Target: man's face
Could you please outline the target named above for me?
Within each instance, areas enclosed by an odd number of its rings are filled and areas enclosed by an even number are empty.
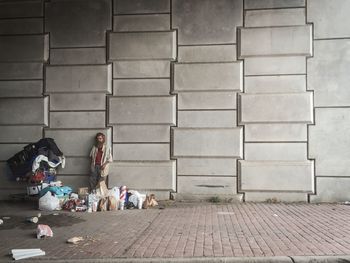
[[[99,135],[98,137],[97,135],[97,142],[100,144],[104,143],[104,139],[103,136]]]

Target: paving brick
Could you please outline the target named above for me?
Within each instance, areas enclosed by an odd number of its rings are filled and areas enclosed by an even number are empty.
[[[19,248],[33,248],[38,246],[46,252],[46,256],[41,257],[39,261],[46,262],[54,260],[111,260],[130,260],[146,261],[161,257],[165,261],[169,258],[186,258],[186,260],[197,260],[192,257],[200,257],[207,256],[209,261],[214,257],[224,257],[229,261],[231,256],[240,257],[267,257],[274,256],[273,262],[285,262],[276,256],[292,257],[301,256],[335,256],[342,257],[350,252],[349,245],[350,223],[346,220],[350,215],[350,207],[338,204],[323,204],[319,205],[295,203],[291,204],[279,203],[275,204],[261,203],[228,204],[190,203],[167,203],[165,209],[131,210],[109,212],[87,213],[73,213],[61,211],[55,220],[51,212],[42,212],[43,216],[39,219],[42,224],[51,217],[51,225],[55,237],[41,240],[34,239],[35,226],[31,226],[22,222],[20,218],[38,213],[33,203],[1,203],[1,216],[10,214],[13,220],[19,220],[19,224],[15,228],[6,229],[6,219],[0,230],[0,234],[6,238],[0,239],[0,261],[9,261],[8,251],[14,247]],[[78,246],[66,244],[66,240],[71,237],[81,235],[85,238]],[[73,224],[65,224],[63,219],[67,220]]]

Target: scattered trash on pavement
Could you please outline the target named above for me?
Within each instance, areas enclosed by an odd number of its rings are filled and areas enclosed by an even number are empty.
[[[11,217],[5,216],[3,217],[2,218],[2,219],[7,220],[11,219]]]
[[[278,215],[277,214],[273,214],[273,216],[278,217]]]
[[[158,203],[155,198],[155,195],[153,194],[149,194],[151,195],[147,195],[145,201],[143,203],[142,208],[147,209],[150,207],[153,207],[158,205]]]
[[[1,226],[4,222],[1,218],[0,220],[0,224]]]
[[[350,201],[346,201],[342,204],[346,205],[350,205]]]
[[[36,223],[34,224],[38,223],[39,220],[38,217],[33,216],[35,217],[30,217],[26,218],[26,219],[27,222]]]
[[[84,238],[82,237],[73,237],[69,239],[68,238],[67,243],[75,244],[79,244],[77,243],[84,240]]]
[[[53,235],[53,233],[51,229],[48,225],[40,224],[39,224],[37,228],[37,239],[40,239],[42,237],[47,237],[45,236],[52,237]]]
[[[233,215],[236,213],[232,212],[227,212],[221,211],[223,212],[217,212],[218,215]]]
[[[44,251],[40,249],[12,249],[10,254],[12,254],[13,258],[13,259],[18,260],[32,257],[41,256],[45,255],[45,251]]]

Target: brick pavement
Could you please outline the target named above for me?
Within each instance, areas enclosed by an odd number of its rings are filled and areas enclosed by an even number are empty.
[[[35,226],[24,222],[25,216],[34,215],[39,212],[31,207],[24,208],[19,205],[11,205],[0,203],[0,217],[9,215],[13,218],[23,218],[14,228],[4,229],[8,223],[7,219],[0,230],[0,260],[5,261],[11,259],[7,255],[11,248],[42,248],[47,254],[39,259],[51,259],[138,258],[180,258],[203,257],[260,257],[283,256],[315,256],[350,255],[350,206],[335,204],[278,204],[256,203],[231,204],[189,203],[176,203],[169,205],[164,209],[132,210],[110,212],[80,213],[61,212],[56,217],[47,213],[39,220],[43,223],[50,218],[54,234],[53,238],[39,240],[35,238]],[[86,239],[78,245],[71,245],[66,243],[67,239],[74,236],[82,236]]]

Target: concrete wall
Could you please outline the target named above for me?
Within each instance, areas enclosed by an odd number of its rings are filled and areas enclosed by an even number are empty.
[[[322,202],[349,200],[350,175],[348,165],[350,159],[349,120],[350,93],[348,88],[350,63],[350,26],[347,22],[350,5],[347,0],[291,0],[285,1],[255,0],[52,0],[34,0],[30,1],[0,1],[0,164],[1,178],[0,199],[25,190],[24,185],[8,181],[5,161],[25,145],[45,136],[54,138],[67,158],[67,167],[59,171],[59,179],[75,188],[88,185],[88,152],[97,131],[104,131],[113,150],[114,159],[109,176],[109,186],[125,185],[138,190],[156,193],[158,197],[168,199],[171,192],[178,198],[207,198],[216,195],[236,200],[257,201],[269,200]]]

